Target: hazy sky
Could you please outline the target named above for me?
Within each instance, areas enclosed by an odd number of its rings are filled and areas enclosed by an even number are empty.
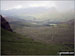
[[[35,7],[33,8],[38,7],[42,7],[49,8],[54,7],[60,10],[60,11],[65,10],[75,9],[74,8],[74,1],[1,1],[1,10],[5,10],[18,9],[26,8]]]

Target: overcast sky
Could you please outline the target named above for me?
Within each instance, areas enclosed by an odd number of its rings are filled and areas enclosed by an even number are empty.
[[[60,11],[65,10],[75,9],[74,8],[74,1],[1,1],[1,10],[5,10],[18,9],[26,8],[35,7],[33,8],[38,7],[42,7],[49,8],[54,7],[60,10]]]

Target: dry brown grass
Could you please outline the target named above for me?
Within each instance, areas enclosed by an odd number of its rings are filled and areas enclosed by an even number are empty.
[[[71,27],[67,26],[63,26],[57,25],[56,27],[50,26],[52,27],[47,26],[35,27],[26,27],[18,28],[15,30],[16,32],[24,35],[28,37],[34,39],[32,40],[39,41],[49,43],[73,43],[74,37],[74,31],[73,33],[74,29],[73,31],[73,26]]]

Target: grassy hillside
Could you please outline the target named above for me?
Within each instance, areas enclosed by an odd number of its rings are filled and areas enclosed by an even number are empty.
[[[35,42],[35,41],[31,39],[26,37],[27,36],[23,36],[12,32],[7,31],[3,29],[1,29],[2,34],[1,38],[1,42],[2,46],[1,44],[2,50],[1,48],[2,54],[11,54],[9,55],[14,54],[16,55],[17,53],[18,55],[21,54],[30,55],[28,54],[32,55],[35,54],[33,55],[38,54],[42,54],[40,55],[44,54],[42,55],[47,54],[45,55],[50,54],[57,54],[59,51],[64,50],[70,51],[71,49],[67,47],[58,45],[46,44],[38,42]]]
[[[73,44],[74,40],[74,33],[73,26],[71,26],[67,24],[58,24],[60,25],[52,26],[47,26],[33,27],[26,27],[26,26],[19,28],[16,27],[16,29],[14,31],[20,34],[22,34],[28,36],[30,38],[34,39],[35,41],[39,41],[53,44],[53,43],[57,44],[55,43],[64,44]]]

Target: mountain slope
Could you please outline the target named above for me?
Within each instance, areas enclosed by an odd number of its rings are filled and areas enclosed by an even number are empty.
[[[18,54],[24,55],[22,54],[29,55],[39,55],[37,54],[44,55],[49,55],[50,54],[51,55],[58,54],[59,51],[73,51],[73,48],[71,48],[68,46],[67,46],[60,44],[49,44],[41,42],[37,41],[39,42],[37,42],[33,39],[30,38],[26,35],[23,36],[14,32],[9,31],[8,29],[3,29],[5,28],[1,27],[1,48],[2,46],[1,50],[1,54],[4,55],[5,54],[10,55],[8,54],[13,55],[20,55]],[[8,25],[5,24],[3,25],[7,27],[9,25],[7,24]],[[46,38],[45,40],[47,41]],[[58,39],[57,41],[59,42]],[[3,22],[3,21],[2,20],[2,22]],[[9,26],[10,28],[10,25]],[[49,30],[48,29],[48,31],[49,31]],[[20,32],[20,31],[19,30],[19,32]],[[46,34],[46,31],[45,32]],[[58,32],[58,34],[59,34],[59,33]]]
[[[47,45],[39,43],[40,42],[35,42],[31,39],[26,38],[17,34],[7,31],[3,29],[2,30],[2,54],[56,54],[56,50],[58,50],[53,48],[55,47],[51,47]],[[52,49],[51,50],[51,48],[52,48]],[[45,51],[44,52],[44,50],[45,50]]]
[[[12,30],[9,24],[5,19],[5,18],[0,15],[1,23],[0,21],[1,25],[1,28],[5,29],[12,32]]]
[[[36,42],[33,40],[29,38],[26,38],[26,36],[24,36],[11,32],[10,32],[6,30],[2,29],[1,32],[2,32],[2,36],[0,37],[2,37],[1,41],[2,43],[1,48],[2,46],[1,52],[2,50],[2,54],[11,54],[9,55],[15,54],[13,55],[19,54],[17,55],[21,54],[25,54],[28,55],[28,54],[32,55],[39,54],[46,54],[44,55],[51,54],[58,54],[56,53],[62,50],[63,50],[67,51],[65,50],[70,51],[71,49],[64,46],[57,45],[47,44],[42,43],[38,42]]]

